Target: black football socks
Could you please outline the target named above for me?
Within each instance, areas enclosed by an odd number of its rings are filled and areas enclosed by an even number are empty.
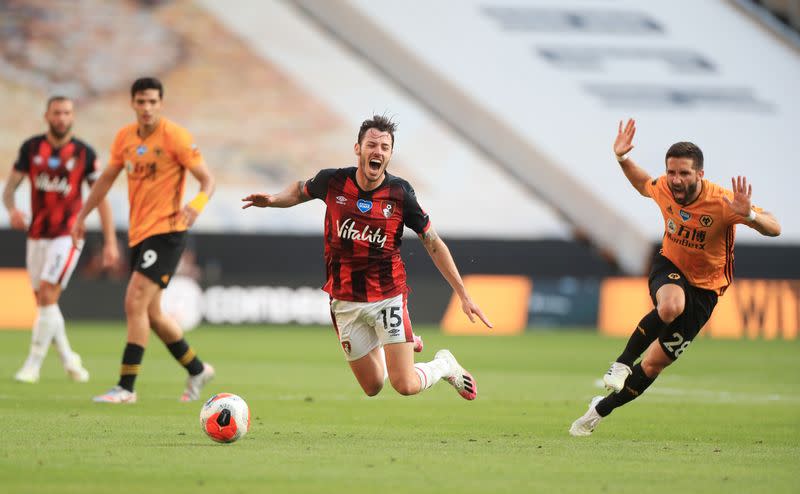
[[[622,354],[615,361],[631,367],[633,364],[657,337],[662,329],[667,326],[660,318],[655,308],[651,312],[644,316],[630,337]]]
[[[119,386],[129,391],[133,391],[135,380],[139,372],[144,352],[144,347],[133,343],[127,343],[123,353],[122,362],[120,373]]]
[[[614,409],[623,405],[635,399],[639,396],[654,382],[655,378],[652,379],[646,376],[640,364],[636,364],[632,369],[632,373],[627,379],[623,388],[620,392],[610,394],[598,403],[595,408],[599,415],[604,417],[610,414]]]
[[[203,364],[194,351],[186,342],[182,337],[179,341],[166,345],[172,355],[180,364],[186,368],[190,375],[194,376],[203,372]]]

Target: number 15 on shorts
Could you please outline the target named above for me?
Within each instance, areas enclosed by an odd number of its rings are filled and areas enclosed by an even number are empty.
[[[385,307],[380,312],[381,317],[385,329],[390,336],[396,336],[400,334],[402,330],[402,325],[403,321],[402,316],[402,308],[397,306]]]

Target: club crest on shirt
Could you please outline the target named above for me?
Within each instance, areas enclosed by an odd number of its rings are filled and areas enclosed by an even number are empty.
[[[351,343],[348,341],[342,341],[341,344],[344,351],[347,355],[350,355],[351,351]]]
[[[373,206],[373,202],[370,200],[363,199],[359,199],[357,202],[357,206],[359,210],[363,213],[367,213],[371,210]]]
[[[42,156],[38,155],[33,158],[33,163],[38,166],[42,165],[43,161],[43,160]]]
[[[678,211],[681,218],[684,222],[688,221],[691,217],[691,214],[682,209]]]
[[[713,223],[713,219],[711,216],[707,215],[701,215],[699,219],[700,224],[705,227],[710,227]]]
[[[390,218],[394,212],[395,206],[394,202],[390,201],[383,201],[382,213],[385,218]]]
[[[73,158],[71,158],[66,162],[65,167],[67,170],[68,171],[72,171],[74,167],[75,163],[75,159]]]
[[[670,218],[667,222],[667,229],[669,233],[673,234],[677,231],[677,227],[674,221]]]

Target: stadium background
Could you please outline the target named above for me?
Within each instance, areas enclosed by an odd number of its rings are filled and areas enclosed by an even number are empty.
[[[796,32],[791,30],[793,2],[775,6],[786,26],[757,5],[743,1],[590,7],[581,2],[466,2],[449,14],[447,1],[432,7],[420,1],[384,6],[387,15],[377,17],[366,2],[281,2],[145,1],[107,2],[84,0],[73,2],[3,2],[0,77],[5,111],[0,118],[0,176],[7,176],[21,140],[43,130],[42,105],[48,95],[61,92],[77,99],[76,133],[94,146],[104,162],[115,130],[131,120],[128,90],[132,78],[151,73],[165,80],[165,115],[190,128],[219,181],[218,192],[193,231],[189,255],[182,269],[187,281],[172,290],[180,312],[216,323],[325,323],[328,319],[321,254],[322,205],[314,203],[285,211],[239,211],[239,198],[251,191],[278,191],[291,181],[311,177],[319,168],[351,166],[354,131],[361,120],[374,113],[392,114],[400,124],[391,171],[410,180],[479,300],[503,332],[558,326],[595,328],[622,335],[648,303],[641,290],[641,277],[663,230],[657,209],[631,191],[609,153],[617,119],[635,115],[640,126],[635,157],[654,177],[662,171],[664,149],[675,140],[695,140],[707,155],[707,177],[725,185],[730,175],[748,174],[755,188],[754,201],[774,212],[784,225],[779,240],[762,238],[740,227],[736,255],[737,282],[720,306],[707,334],[796,338],[800,314],[800,223],[791,181],[796,153],[792,143],[800,124],[797,91],[800,69]],[[61,305],[68,319],[121,319],[125,270],[109,273],[98,270],[99,242],[93,236]],[[442,324],[449,331],[469,330],[460,317],[446,318],[450,292],[412,234],[403,247],[410,277],[412,314],[416,322]],[[0,216],[0,266],[4,267],[2,327],[27,327],[34,314],[20,269],[24,261],[24,235],[9,231],[7,215]],[[121,240],[127,224],[126,183],[120,179],[110,195]],[[708,38],[697,28],[709,14],[743,41],[733,46],[723,35]],[[26,186],[17,193],[18,206],[29,208]],[[465,30],[473,35],[468,44],[456,46]],[[696,16],[680,15],[691,4]],[[444,15],[459,22],[439,25]]]

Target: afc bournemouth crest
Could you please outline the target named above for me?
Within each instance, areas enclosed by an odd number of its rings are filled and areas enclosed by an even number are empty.
[[[350,355],[351,351],[351,343],[348,341],[342,341],[341,344],[344,351],[347,355]]]
[[[705,227],[710,227],[713,223],[713,219],[711,216],[707,215],[701,215],[699,219],[700,224]]]
[[[390,218],[394,212],[395,206],[394,202],[390,201],[383,201],[382,206],[382,213],[385,218]]]

